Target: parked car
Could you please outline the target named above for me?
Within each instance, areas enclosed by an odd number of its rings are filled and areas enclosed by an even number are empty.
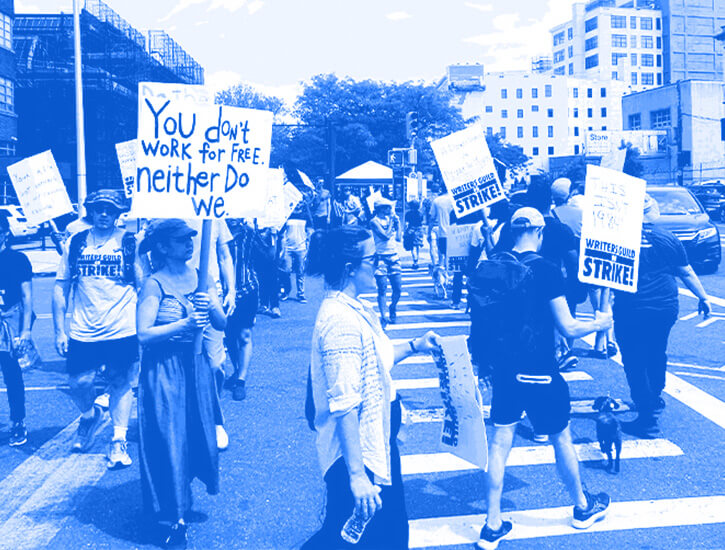
[[[696,270],[704,272],[715,272],[718,268],[722,258],[722,250],[719,231],[716,225],[712,222],[702,206],[688,188],[677,186],[647,186],[647,192],[657,201],[660,212],[660,217],[655,224],[672,232],[684,244],[690,263]]]
[[[690,186],[689,189],[693,194],[697,198],[713,220],[725,221],[725,183],[718,180],[713,180]]]
[[[14,237],[30,237],[36,235],[39,230],[38,226],[29,225],[24,213],[22,207],[15,205],[0,205],[0,215],[5,215],[8,219],[11,232]]]

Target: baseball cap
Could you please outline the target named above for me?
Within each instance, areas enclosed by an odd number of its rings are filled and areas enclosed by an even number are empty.
[[[536,227],[544,227],[545,223],[544,219],[540,212],[534,208],[530,207],[522,207],[515,211],[510,222],[512,228],[522,229]]]
[[[552,184],[551,188],[552,194],[552,198],[556,201],[563,201],[567,199],[570,193],[571,185],[571,179],[563,177],[561,178],[557,178]]]
[[[173,238],[180,238],[188,236],[195,236],[198,232],[190,227],[184,220],[176,218],[156,220],[151,221],[145,231],[145,235],[139,247],[139,253],[145,253],[151,250],[156,243]]]
[[[121,190],[113,189],[100,189],[89,194],[84,202],[84,206],[88,209],[99,203],[105,203],[110,204],[116,208],[121,212],[129,211],[129,206],[125,196]]]

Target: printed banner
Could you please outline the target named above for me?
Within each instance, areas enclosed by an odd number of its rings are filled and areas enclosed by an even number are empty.
[[[257,218],[257,226],[261,229],[268,228],[272,228],[278,231],[282,228],[297,205],[303,198],[299,190],[290,182],[286,180],[285,174],[283,169],[270,170],[271,176],[268,185],[268,192],[266,205],[262,215]]]
[[[136,153],[138,145],[136,139],[118,143],[115,146],[123,183],[124,193],[127,198],[131,198],[133,194],[133,189],[135,185],[136,172],[137,168],[136,157]]]
[[[616,171],[588,164],[586,178],[578,277],[583,282],[633,293],[637,291],[637,283],[646,181]]]
[[[190,102],[194,94],[165,95],[166,85],[157,87],[156,83],[139,83],[139,114],[136,182],[133,194],[132,215],[137,218],[160,218],[169,217],[215,219],[230,217],[235,218],[252,218],[262,212],[267,198],[267,183],[269,179],[269,161],[271,149],[272,112]]]
[[[485,137],[485,133],[482,124],[474,124],[468,128],[431,142],[432,147],[446,187],[453,197],[455,206],[454,213],[459,218],[505,198]]]
[[[73,207],[51,151],[49,150],[8,166],[7,170],[29,225],[39,225],[62,215],[73,212]]]
[[[443,352],[434,354],[439,374],[441,395],[444,407],[444,420],[440,446],[441,450],[447,451],[485,470],[487,469],[487,443],[482,400],[473,371],[465,335],[438,338]]]
[[[477,224],[464,224],[462,225],[450,225],[447,231],[447,270],[450,272],[459,272],[465,270],[470,250],[471,234]]]

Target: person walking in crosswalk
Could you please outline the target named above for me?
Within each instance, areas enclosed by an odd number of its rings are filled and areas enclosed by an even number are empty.
[[[486,523],[481,530],[478,546],[485,550],[495,550],[501,540],[510,535],[513,522],[502,520],[500,507],[506,461],[511,450],[517,425],[525,412],[533,426],[535,433],[548,435],[554,448],[558,471],[574,503],[572,526],[586,529],[606,514],[610,499],[606,493],[590,494],[582,488],[578,461],[569,426],[571,405],[568,387],[558,369],[555,354],[554,328],[568,338],[576,338],[611,327],[611,314],[597,313],[594,320],[583,321],[572,318],[565,296],[565,282],[560,268],[537,254],[542,244],[545,219],[535,208],[526,207],[518,210],[512,216],[510,226],[514,244],[506,259],[509,268],[519,266],[532,276],[521,279],[527,288],[519,288],[521,300],[503,305],[502,311],[508,310],[507,317],[488,321],[506,327],[508,341],[495,339],[488,346],[482,342],[486,335],[481,333],[475,305],[472,305],[471,350],[474,364],[492,366],[492,392],[491,419],[494,425],[489,451]],[[483,261],[476,275],[482,277],[487,264]],[[504,265],[492,266],[491,274]]]
[[[374,216],[370,222],[376,250],[375,267],[375,276],[378,294],[377,298],[381,319],[384,324],[397,322],[397,305],[401,296],[402,284],[402,268],[398,251],[398,242],[402,237],[402,230],[400,220],[394,212],[394,202],[379,196],[375,201],[374,210]],[[390,281],[391,291],[391,299],[389,307],[387,307],[387,294],[388,280]],[[384,315],[387,308],[388,316]]]

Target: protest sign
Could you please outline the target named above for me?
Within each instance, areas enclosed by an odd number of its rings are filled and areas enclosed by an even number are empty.
[[[365,199],[367,203],[369,211],[374,214],[375,208],[375,203],[378,198],[383,198],[382,193],[378,190],[371,191],[371,193]]]
[[[122,178],[124,191],[126,197],[131,198],[133,193],[133,189],[135,185],[136,172],[137,166],[136,160],[137,140],[134,139],[116,144],[116,151]]]
[[[620,172],[624,169],[626,158],[627,149],[615,149],[603,155],[599,167],[606,168]]]
[[[210,89],[202,85],[188,85],[176,83],[150,82],[141,82],[139,85],[139,97],[187,102],[192,103],[210,105],[214,105],[214,92]]]
[[[616,171],[588,164],[587,169],[583,214],[578,277],[581,282],[597,285],[633,293],[637,291],[637,283],[646,181]]]
[[[453,197],[455,206],[454,213],[459,218],[479,210],[504,198],[504,194],[486,141],[483,127],[478,123],[468,128],[431,142],[431,146],[433,150],[446,187]]]
[[[440,446],[441,450],[448,451],[486,471],[487,465],[487,444],[482,399],[473,370],[467,345],[467,335],[438,338],[442,351],[434,354],[439,374],[440,390],[444,406],[444,420]]]
[[[267,190],[268,194],[263,213],[257,219],[257,225],[260,229],[269,228],[280,230],[303,197],[299,190],[290,182],[286,180],[284,170],[280,169],[270,170],[270,177]]]
[[[39,225],[62,215],[73,212],[73,207],[51,151],[49,150],[8,166],[7,169],[18,199],[22,206],[29,225]]]
[[[139,83],[139,136],[136,153],[137,169],[132,214],[138,218],[154,218],[173,217],[215,219],[228,217],[251,218],[263,211],[266,198],[271,146],[272,112],[196,103],[189,100],[192,94],[169,97],[163,94],[165,87],[161,85],[158,92],[156,83]]]
[[[446,256],[447,264],[447,270],[451,272],[459,272],[465,270],[469,254],[472,232],[477,224],[464,224],[462,225],[450,225],[447,231],[447,252]]]

